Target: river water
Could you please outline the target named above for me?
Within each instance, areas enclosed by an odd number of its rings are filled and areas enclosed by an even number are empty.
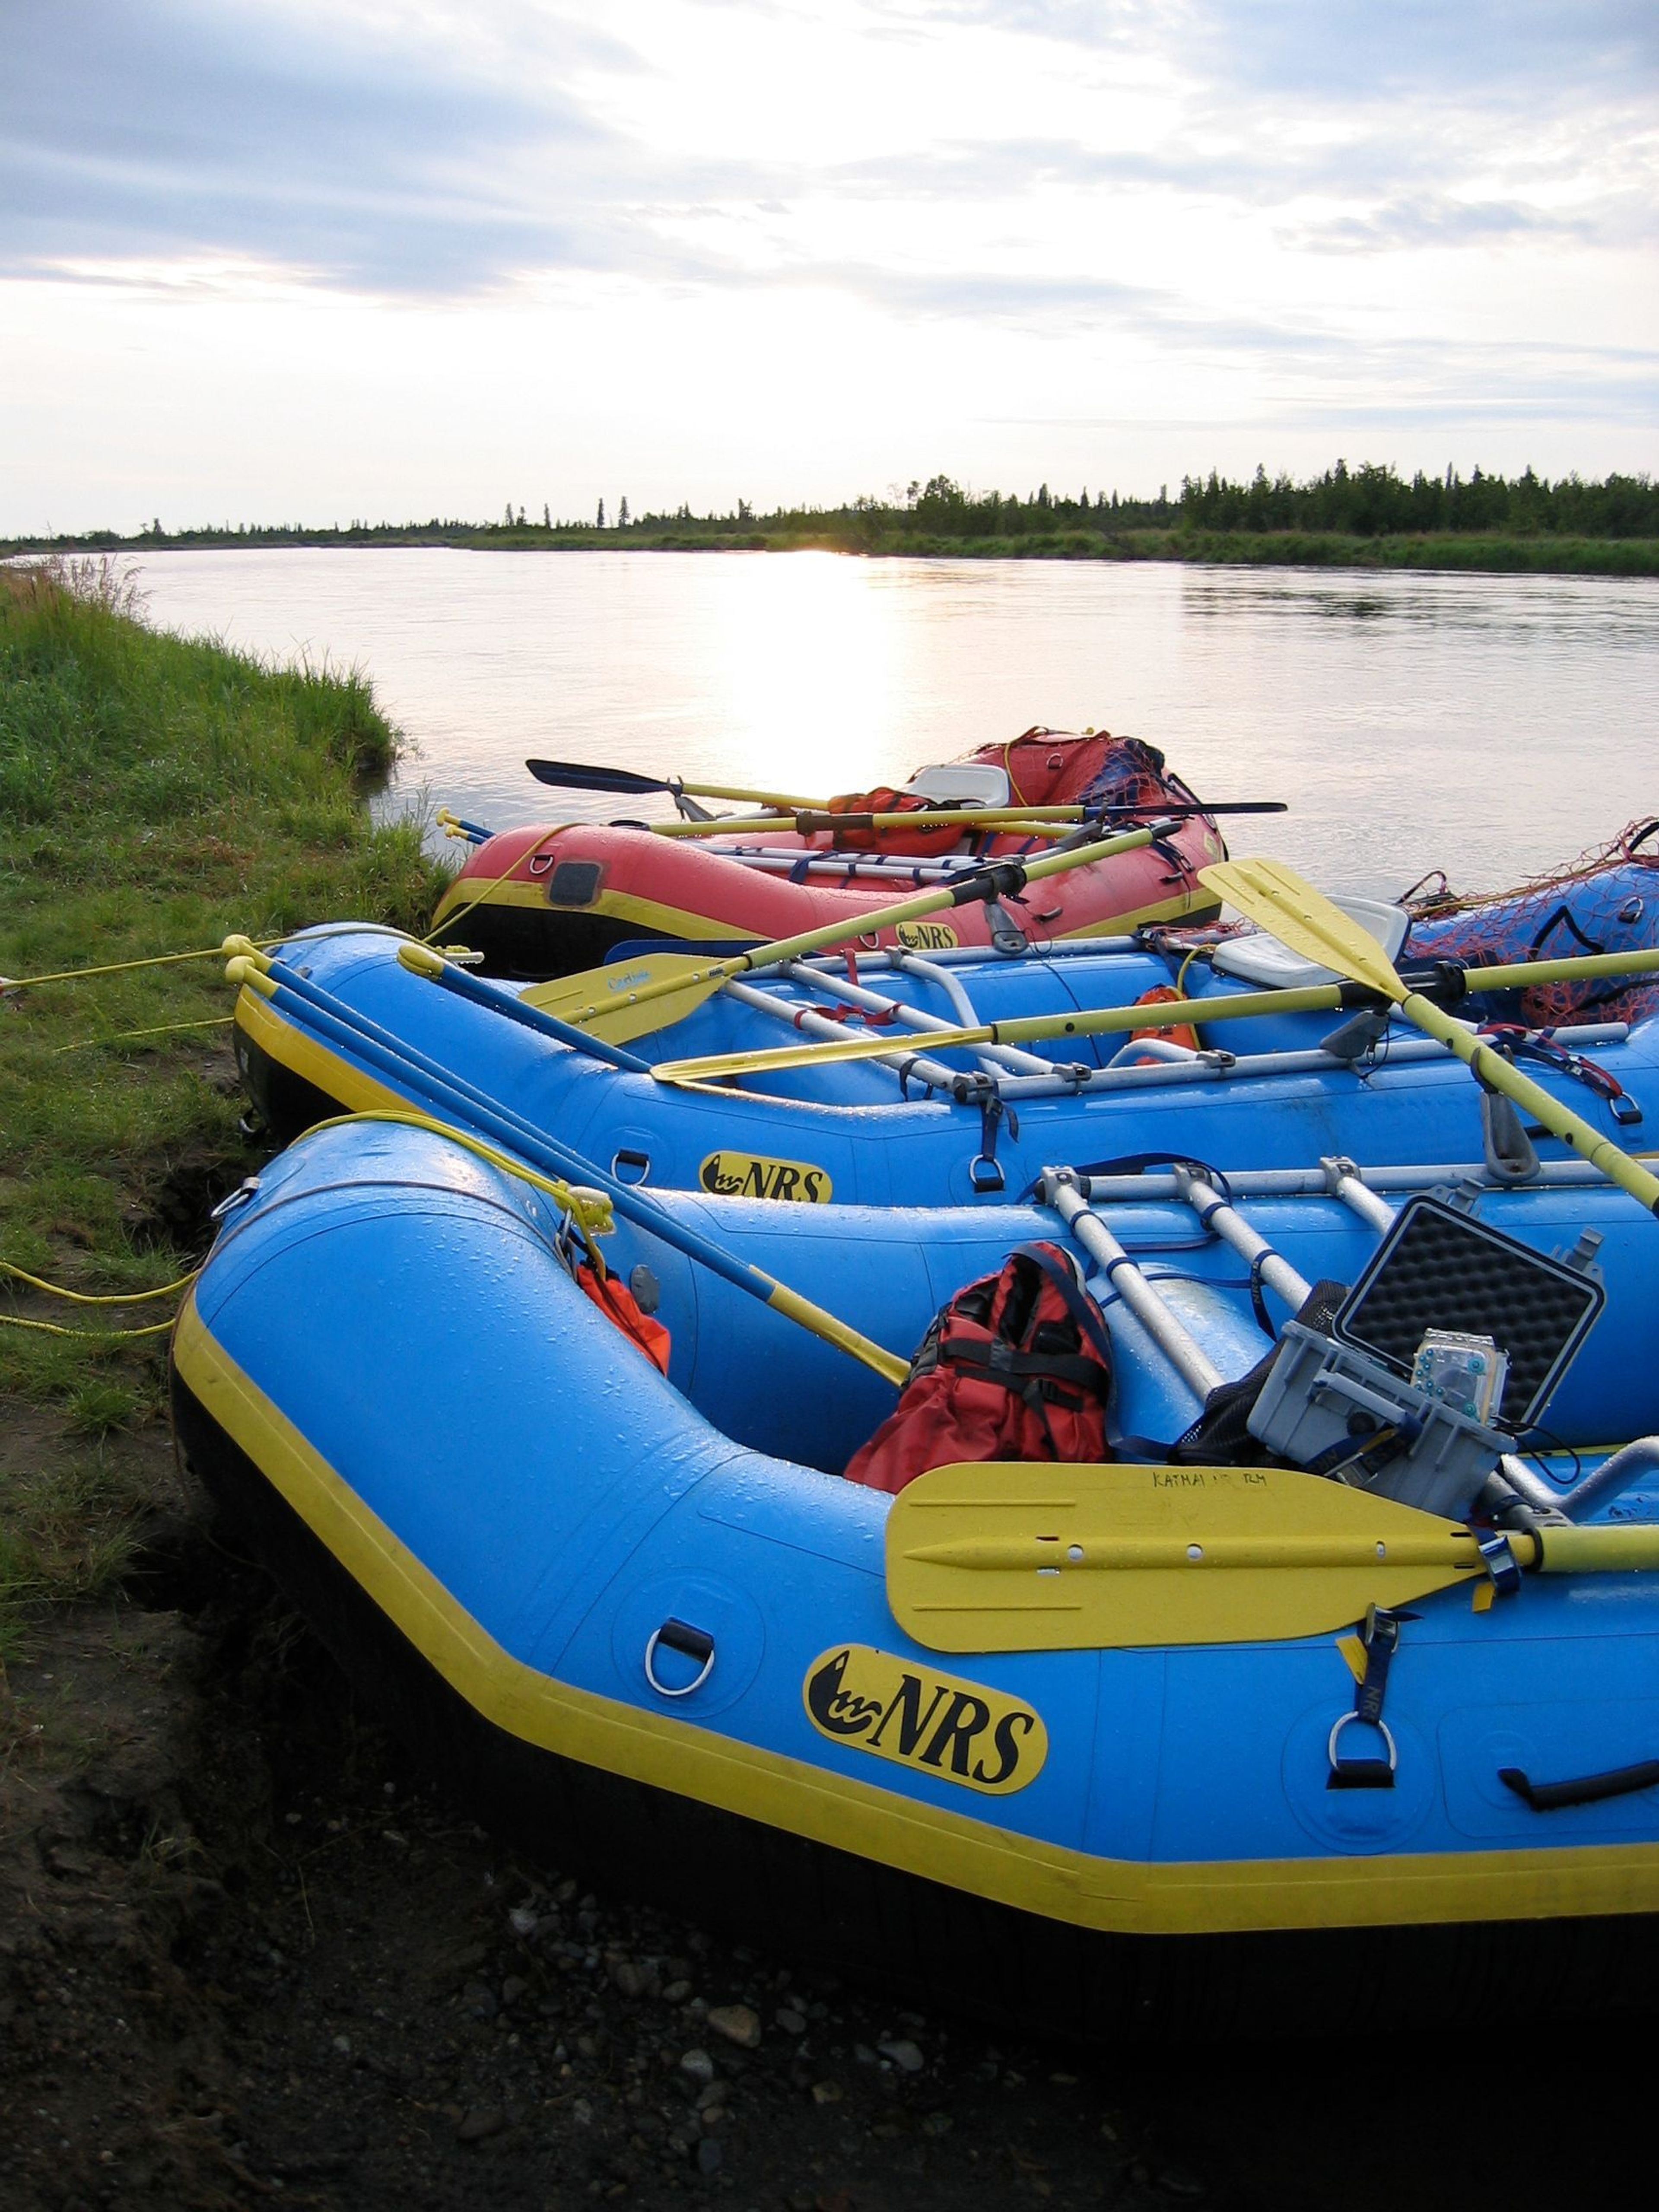
[[[1659,806],[1659,581],[1011,562],[864,561],[827,555],[531,554],[295,549],[146,556],[140,574],[155,623],[270,653],[362,667],[407,739],[406,754],[381,811],[441,804],[489,826],[646,809],[544,790],[522,769],[529,754],[818,795],[902,780],[914,767],[1039,724],[1104,727],[1149,739],[1207,798],[1286,799],[1291,813],[1234,826],[1233,849],[1275,853],[1328,886],[1389,896],[1437,866],[1463,889],[1494,890],[1577,853]]]

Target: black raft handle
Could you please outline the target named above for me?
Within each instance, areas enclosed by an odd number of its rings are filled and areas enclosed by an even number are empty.
[[[677,1698],[688,1696],[702,1686],[714,1669],[716,1642],[710,1633],[672,1615],[651,1633],[646,1646],[643,1662],[644,1671],[651,1687],[665,1698]],[[693,1680],[678,1687],[662,1680],[656,1671],[655,1658],[659,1646],[672,1650],[700,1664]]]
[[[1559,1782],[1534,1783],[1522,1769],[1509,1767],[1499,1770],[1498,1779],[1536,1812],[1547,1812],[1632,1794],[1659,1784],[1659,1759],[1649,1759],[1620,1768]]]

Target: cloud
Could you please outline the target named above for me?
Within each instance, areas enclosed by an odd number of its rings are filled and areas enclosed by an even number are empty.
[[[1589,88],[1633,101],[1659,78],[1659,17],[1648,0],[912,0],[915,16],[1031,34],[1099,53],[1165,53],[1176,58],[1182,73],[1237,96],[1262,92],[1283,98],[1366,104],[1416,94],[1472,106],[1496,98],[1581,98]]]
[[[1281,361],[1330,359],[1351,351],[1351,341],[1338,331],[1301,324],[1208,313],[1176,293],[1098,278],[969,270],[951,272],[897,270],[872,263],[822,264],[798,271],[795,281],[830,285],[875,306],[914,317],[1008,325],[1038,335],[1075,336],[1079,330],[1109,330],[1176,345],[1187,353],[1244,355]]]
[[[7,22],[0,80],[0,274],[107,282],[170,263],[280,271],[314,286],[384,297],[461,299],[550,275],[744,288],[819,280],[902,313],[1056,323],[1068,315],[1181,333],[1199,324],[1224,344],[1227,326],[1114,282],[1091,250],[1079,270],[1051,209],[1139,193],[1267,217],[1292,254],[1626,245],[1650,235],[1657,205],[1648,92],[1659,50],[1659,12],[1632,0],[1467,0],[1455,9],[1412,0],[1383,9],[1353,0],[874,0],[825,11],[760,0],[655,0],[627,15],[657,58],[533,0],[3,0]],[[748,156],[691,130],[677,147],[629,94],[665,83],[691,109],[742,40],[716,50],[699,32],[747,16],[773,39],[768,66],[808,75],[817,39],[868,58],[870,40],[905,40],[909,82],[927,85],[933,55],[952,61],[940,83],[994,67],[1008,40],[1086,52],[1109,86],[1119,57],[1159,64],[1163,121],[1135,143],[1085,142],[1076,125],[1036,136],[1046,78],[1012,82],[1006,121],[952,132],[949,96],[908,107],[880,154]],[[1010,228],[1030,233],[1046,274],[1013,279],[995,273]],[[868,203],[888,206],[892,255],[866,252]],[[897,256],[926,236],[939,265],[908,274]],[[1236,325],[1242,347],[1268,343],[1254,325]],[[961,53],[983,33],[1003,44]]]
[[[62,261],[248,254],[309,271],[319,281],[372,289],[464,290],[517,265],[599,265],[618,248],[619,214],[576,186],[580,175],[617,171],[621,149],[617,137],[543,70],[512,75],[495,66],[484,38],[461,43],[445,25],[404,15],[390,27],[341,15],[216,0],[15,0],[7,15],[5,64],[0,70],[0,267],[15,275]],[[629,64],[625,49],[583,33],[555,39],[544,26],[537,41],[543,63]],[[522,173],[533,165],[546,188],[526,194]]]
[[[1270,428],[1373,435],[1443,429],[1475,433],[1592,421],[1638,429],[1659,428],[1659,350],[1604,346],[1444,341],[1404,334],[1385,342],[1340,341],[1341,374],[1334,379],[1310,356],[1308,376],[1297,374],[1297,339],[1290,335],[1279,377],[1261,379],[1251,413],[1160,418],[1137,416],[1140,430],[1204,434]],[[1025,413],[988,420],[1062,431],[1108,430],[1120,426],[1113,416]],[[1273,350],[1271,338],[1258,349],[1265,362]]]

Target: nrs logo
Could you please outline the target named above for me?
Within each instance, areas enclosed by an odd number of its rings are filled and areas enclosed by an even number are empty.
[[[1035,1711],[1018,1699],[896,1658],[871,1647],[848,1645],[824,1653],[814,1662],[802,1687],[806,1710],[815,1729],[830,1739],[981,1791],[1003,1795],[1025,1787],[1042,1768],[1048,1750],[1045,1726]]]
[[[746,1196],[776,1201],[816,1204],[829,1204],[832,1193],[831,1177],[822,1169],[807,1163],[734,1152],[716,1152],[705,1158],[699,1169],[699,1186],[711,1194]]]
[[[923,951],[952,949],[957,946],[960,940],[952,925],[940,921],[921,921],[897,924],[895,929],[895,937],[901,946],[910,951]]]

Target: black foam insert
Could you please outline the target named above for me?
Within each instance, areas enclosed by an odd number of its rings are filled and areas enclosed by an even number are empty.
[[[1417,1346],[1428,1328],[1486,1334],[1510,1356],[1510,1368],[1503,1397],[1491,1418],[1504,1411],[1510,1427],[1525,1426],[1536,1418],[1606,1301],[1604,1286],[1583,1271],[1534,1249],[1434,1197],[1419,1194],[1406,1202],[1334,1320],[1332,1333],[1409,1377]]]

